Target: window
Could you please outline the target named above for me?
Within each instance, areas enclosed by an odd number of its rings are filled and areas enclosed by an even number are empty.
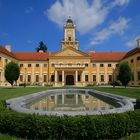
[[[36,67],[39,67],[39,64],[36,64]]]
[[[101,82],[104,82],[104,75],[100,75]]]
[[[20,64],[20,67],[23,67],[23,64]]]
[[[112,67],[112,65],[110,64],[108,64],[108,67]]]
[[[2,60],[1,56],[0,58],[0,62]]]
[[[68,37],[68,40],[71,41],[71,37]]]
[[[39,75],[36,75],[36,82],[39,82]]]
[[[86,73],[85,77],[85,81],[88,81],[88,75]]]
[[[86,62],[85,67],[88,67],[88,63],[87,64]]]
[[[61,63],[59,64],[60,68],[63,64]]]
[[[51,75],[51,82],[54,82],[54,75]]]
[[[116,67],[119,67],[119,64],[116,64]]]
[[[108,75],[108,78],[109,82],[112,82],[112,75]]]
[[[31,67],[31,64],[28,64],[28,67]]]
[[[139,57],[138,55],[137,60],[140,60],[140,56]]]
[[[51,67],[54,67],[56,65],[53,63],[52,62]]]
[[[31,82],[31,75],[28,75],[28,82]]]
[[[131,63],[133,63],[133,59],[131,59]]]
[[[138,80],[140,80],[140,72],[139,70],[137,74],[138,76]]]
[[[43,77],[45,83],[46,81],[47,83],[47,75],[44,75],[44,79]]]
[[[80,82],[80,75],[78,75],[78,82]]]
[[[59,75],[59,82],[62,82],[62,75]]]
[[[23,82],[23,75],[20,75],[19,80],[20,78],[20,82]]]
[[[93,81],[96,81],[96,75],[93,75]]]
[[[104,67],[104,64],[100,64],[100,67]]]
[[[47,67],[47,64],[44,64],[44,67]]]
[[[96,67],[96,64],[92,64],[92,67]]]

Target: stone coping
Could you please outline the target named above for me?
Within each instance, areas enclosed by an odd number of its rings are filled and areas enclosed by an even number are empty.
[[[56,89],[52,90],[49,90],[35,93],[28,95],[15,98],[7,100],[6,101],[7,106],[13,110],[17,112],[32,114],[45,115],[51,115],[60,116],[67,115],[71,116],[82,115],[97,115],[113,113],[120,113],[128,111],[133,111],[134,109],[134,104],[136,101],[136,99],[117,95],[109,94],[111,93],[101,92],[96,90],[82,89]],[[63,111],[51,111],[35,110],[26,108],[26,104],[30,103],[39,99],[43,97],[43,96],[50,95],[60,94],[61,93],[65,93],[63,94],[72,93],[89,94],[106,102],[114,105],[118,107],[116,108],[104,110],[88,111],[75,111],[77,112],[71,111],[67,112]]]

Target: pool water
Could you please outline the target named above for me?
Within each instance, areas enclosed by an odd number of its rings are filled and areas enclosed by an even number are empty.
[[[25,106],[29,109],[37,110],[52,111],[89,111],[104,110],[116,108],[111,105],[96,98],[95,97],[88,94],[72,93],[59,93],[59,94],[43,96],[45,97],[38,99],[38,100],[28,104]]]

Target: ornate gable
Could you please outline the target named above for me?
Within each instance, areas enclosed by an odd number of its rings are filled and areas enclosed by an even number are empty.
[[[85,57],[89,57],[89,55],[80,51],[73,48],[67,47],[69,48],[66,48],[54,54],[53,56],[60,57],[80,57],[84,56]]]

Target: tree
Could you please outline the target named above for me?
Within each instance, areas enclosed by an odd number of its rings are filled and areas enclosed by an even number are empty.
[[[131,69],[128,63],[129,62],[122,62],[121,64],[120,62],[119,71],[119,80],[121,81],[122,85],[126,86],[125,87],[125,89],[131,79],[132,74]]]
[[[5,78],[12,86],[13,88],[14,81],[15,83],[18,79],[20,74],[20,69],[17,63],[13,62],[9,62],[5,67]]]
[[[47,52],[47,48],[48,49],[42,40],[39,44],[38,48],[36,48],[37,52],[41,51],[40,50],[44,52]]]

